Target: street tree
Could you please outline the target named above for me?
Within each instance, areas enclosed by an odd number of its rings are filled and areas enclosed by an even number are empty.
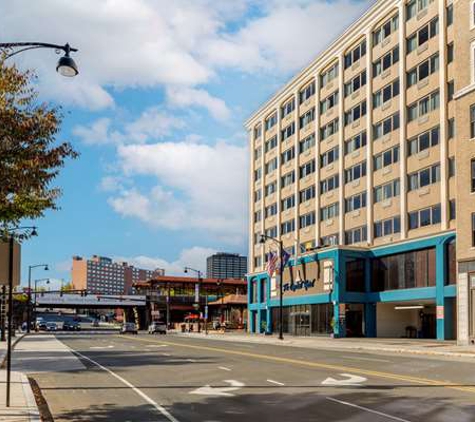
[[[33,71],[21,71],[15,66],[7,65],[1,56],[0,59],[0,237],[6,237],[8,227],[18,226],[23,219],[35,219],[43,216],[45,211],[58,209],[57,202],[62,190],[52,184],[68,158],[75,159],[79,155],[69,142],[59,142],[57,138],[63,117],[59,107],[39,101],[38,93],[34,86],[36,76]]]

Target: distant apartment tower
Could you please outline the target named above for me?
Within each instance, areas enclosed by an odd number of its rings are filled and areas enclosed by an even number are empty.
[[[164,270],[160,269],[150,270],[137,268],[125,262],[113,262],[111,258],[94,255],[89,259],[85,259],[79,256],[73,256],[72,275],[72,282],[74,289],[87,291],[94,294],[131,294],[133,283],[140,281],[145,281],[154,277],[164,275]]]
[[[247,258],[248,257],[233,253],[217,253],[207,258],[207,278],[243,278],[247,272]]]

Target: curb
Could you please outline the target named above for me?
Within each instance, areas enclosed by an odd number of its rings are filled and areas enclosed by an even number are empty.
[[[24,373],[20,373],[23,392],[27,405],[29,416],[29,422],[41,422],[40,414],[30,383],[27,377]]]

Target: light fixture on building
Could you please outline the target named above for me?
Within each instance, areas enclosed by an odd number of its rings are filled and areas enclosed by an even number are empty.
[[[418,309],[422,309],[425,307],[422,305],[408,305],[406,306],[395,306],[394,309],[397,310],[405,310]]]

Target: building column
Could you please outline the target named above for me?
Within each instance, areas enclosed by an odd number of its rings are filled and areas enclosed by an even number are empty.
[[[257,291],[257,307],[258,305],[257,314],[257,326],[255,332],[260,333],[262,332],[261,327],[261,317],[262,319],[261,312],[261,307],[262,297],[261,293],[262,291],[261,287],[262,279],[258,279],[257,283],[256,284],[258,290]]]
[[[376,315],[377,309],[377,303],[364,303],[364,313],[365,335],[367,337],[376,337],[377,335]],[[365,291],[367,294],[371,292],[371,258],[365,258]]]
[[[267,309],[266,314],[266,332],[270,334],[272,333],[272,308],[267,305],[266,308]]]
[[[344,260],[342,252],[338,249],[334,251],[333,264],[334,264],[333,271],[333,290],[331,294],[331,298],[333,306],[334,315],[333,332],[335,338],[340,338],[345,337],[344,320],[344,316],[340,312],[340,300],[344,289],[345,277],[345,271]]]
[[[436,250],[436,332],[437,340],[445,340],[446,338],[445,326],[446,326],[445,320],[446,316],[445,302],[444,291],[445,280],[447,272],[446,257],[446,246],[445,242],[437,243]]]

